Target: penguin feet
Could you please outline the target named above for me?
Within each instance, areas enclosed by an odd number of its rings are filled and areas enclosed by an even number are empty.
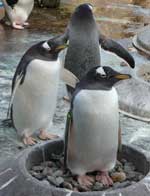
[[[37,140],[36,139],[31,137],[31,136],[27,137],[24,137],[23,139],[23,143],[26,145],[33,145],[37,143]]]
[[[13,28],[20,30],[24,29],[24,27],[20,24],[15,23],[17,22],[13,22],[12,27],[13,25]]]
[[[64,96],[63,99],[64,100],[68,102],[70,102],[70,100],[69,96]]]
[[[90,176],[86,175],[79,175],[77,178],[79,184],[82,186],[89,188],[93,185],[94,181],[94,178]]]
[[[28,22],[24,22],[23,25],[25,26],[29,26],[29,23]]]
[[[58,136],[54,134],[49,133],[42,129],[43,130],[40,130],[39,138],[42,140],[44,140],[55,139],[59,137],[60,136]]]
[[[109,172],[98,172],[98,174],[96,176],[96,180],[100,182],[105,186],[109,186],[108,187],[114,184],[113,183],[113,182],[108,173]]]

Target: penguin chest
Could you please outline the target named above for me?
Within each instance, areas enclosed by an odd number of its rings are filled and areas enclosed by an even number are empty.
[[[72,143],[69,143],[68,160],[68,164],[70,168],[74,173],[81,174],[85,173],[89,171],[100,170],[106,171],[112,168],[115,164],[118,144],[119,115],[118,112],[118,97],[115,89],[113,87],[112,90],[107,91],[93,90],[81,90],[76,96],[74,100],[73,107],[73,129],[70,134],[69,139]]]
[[[28,127],[29,125],[29,129],[33,129],[33,130],[48,126],[48,125],[52,119],[55,111],[57,95],[59,81],[60,69],[61,67],[59,61],[51,62],[39,60],[32,60],[28,66],[23,84],[19,86],[17,90],[14,98],[13,107],[13,118],[15,125],[16,129],[25,129],[27,125]]]
[[[32,0],[25,0],[27,1],[23,0],[20,0],[14,7],[13,11],[12,12],[12,19],[18,22],[22,23],[26,21],[33,8],[34,4],[34,1]]]

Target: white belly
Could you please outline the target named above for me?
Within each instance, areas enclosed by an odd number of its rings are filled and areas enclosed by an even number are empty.
[[[33,8],[34,4],[34,0],[19,0],[19,1],[14,7],[14,9],[13,9],[9,6],[7,6],[7,4],[5,0],[3,0],[6,11],[12,23],[13,22],[23,23],[22,24],[28,19],[28,17],[30,14]]]
[[[78,95],[75,97],[73,109],[73,123],[74,127],[69,137],[68,160],[68,165],[72,172],[76,174],[84,174],[89,171],[99,170],[103,171],[107,171],[113,168],[115,164],[116,160],[117,151],[118,145],[118,133],[119,125],[118,102],[118,98],[116,90],[113,88],[109,91],[84,90],[80,91]]]
[[[53,64],[51,62],[39,60],[33,60],[29,65],[27,69],[27,71],[24,82],[23,84],[19,86],[16,92],[13,103],[13,119],[15,127],[20,135],[22,135],[26,132],[30,133],[32,134],[35,130],[42,129],[46,129],[52,121],[56,106],[57,94],[59,81],[60,69],[60,62],[58,61]]]

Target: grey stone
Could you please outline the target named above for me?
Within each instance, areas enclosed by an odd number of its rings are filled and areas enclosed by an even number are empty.
[[[55,186],[59,186],[59,184],[57,182],[55,177],[51,176],[47,176],[47,179],[50,183],[51,184]]]
[[[44,166],[33,166],[32,169],[33,170],[37,172],[40,172],[44,170]]]
[[[73,190],[73,185],[72,187],[71,183],[68,182],[64,182],[63,185],[64,188],[71,190]]]
[[[63,171],[61,170],[56,170],[53,174],[53,176],[58,177],[58,176],[62,176],[63,175]]]
[[[150,55],[150,35],[149,37],[150,33],[150,25],[149,25],[145,27],[140,30],[137,34],[137,35],[134,36],[133,41],[133,45],[138,49],[149,55]]]
[[[93,187],[92,190],[95,191],[101,191],[104,187],[102,183],[98,182],[96,182]]]
[[[90,191],[90,188],[80,185],[78,185],[77,188],[80,192],[85,192]]]
[[[42,173],[44,174],[42,175],[49,176],[53,174],[51,173],[53,173],[51,168],[47,167],[45,167]]]
[[[64,183],[64,179],[62,177],[58,177],[57,176],[56,181],[59,186]]]

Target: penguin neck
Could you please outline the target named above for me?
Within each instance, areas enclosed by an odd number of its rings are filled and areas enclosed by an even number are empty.
[[[72,17],[71,24],[73,28],[79,28],[80,32],[82,28],[83,29],[85,30],[83,31],[95,29],[97,27],[96,24],[95,20],[93,16],[94,15],[92,15],[85,17],[86,16],[82,17],[81,17],[77,15],[76,15]]]

